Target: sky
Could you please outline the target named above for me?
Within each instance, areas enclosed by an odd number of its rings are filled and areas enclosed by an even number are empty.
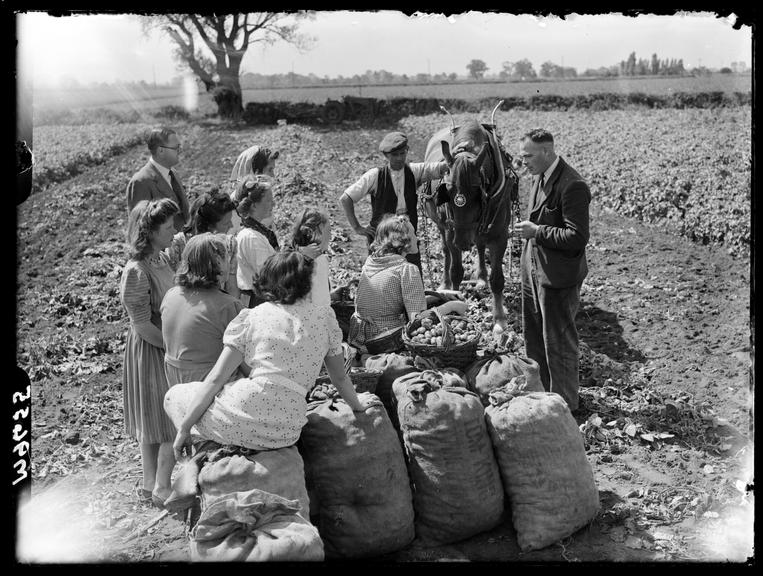
[[[748,24],[734,30],[735,15],[721,17],[709,12],[689,12],[672,15],[641,14],[635,17],[612,14],[553,16],[516,15],[493,12],[471,12],[448,16],[432,13],[407,15],[397,11],[318,11],[313,20],[302,21],[300,31],[314,39],[312,49],[302,52],[288,43],[251,45],[243,61],[242,71],[265,74],[293,73],[332,77],[362,75],[368,70],[386,70],[394,74],[443,73],[467,74],[466,65],[473,59],[481,59],[488,65],[487,76],[499,73],[503,62],[530,59],[536,70],[546,61],[579,70],[615,65],[635,50],[637,58],[650,59],[654,52],[662,59],[682,58],[686,67],[704,66],[715,69],[740,61],[752,66],[752,29]],[[19,66],[31,73],[35,86],[55,85],[68,77],[84,85],[91,82],[140,81],[164,83],[181,74],[171,56],[172,42],[158,33],[145,37],[136,14],[85,14],[54,18],[41,11],[18,14]]]

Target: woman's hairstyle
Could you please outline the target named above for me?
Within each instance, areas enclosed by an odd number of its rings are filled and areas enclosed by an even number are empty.
[[[310,244],[319,242],[319,229],[329,224],[329,218],[327,214],[315,208],[305,208],[298,218],[293,229],[291,242],[293,247],[306,246]]]
[[[152,252],[152,248],[150,234],[174,216],[180,210],[174,201],[166,198],[156,200],[142,200],[135,205],[129,214],[127,232],[127,242],[129,246],[129,257],[134,260],[142,260],[148,257]]]
[[[207,232],[190,237],[182,254],[182,258],[175,275],[175,284],[188,288],[208,288],[218,286],[218,278],[222,271],[220,264],[220,259],[224,261],[228,259],[227,247],[220,236]]]
[[[266,259],[259,273],[254,280],[254,288],[260,295],[270,301],[285,304],[292,304],[308,295],[312,287],[313,260],[293,249],[286,249],[275,253]]]
[[[191,235],[199,234],[212,231],[216,224],[228,213],[236,210],[236,204],[231,200],[230,196],[220,191],[218,187],[215,187],[204,193],[193,201],[190,208],[190,218],[189,222],[183,229],[184,233]]]
[[[272,151],[268,148],[264,147],[260,147],[251,159],[251,172],[254,174],[262,174],[264,171],[268,163],[272,160],[276,160],[279,156],[279,151]]]
[[[272,182],[268,177],[260,175],[250,175],[239,183],[234,196],[234,201],[237,205],[238,214],[243,218],[248,214],[252,204],[256,204],[262,200],[268,190],[272,190]]]
[[[374,240],[370,247],[372,255],[377,256],[381,256],[389,254],[401,254],[405,251],[409,250],[411,245],[410,228],[411,224],[407,215],[403,215],[385,214],[377,226]]]

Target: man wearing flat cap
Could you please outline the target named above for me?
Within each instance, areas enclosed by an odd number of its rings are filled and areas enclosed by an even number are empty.
[[[350,225],[355,232],[366,237],[369,247],[374,238],[376,226],[385,214],[405,214],[409,217],[415,235],[417,228],[417,188],[423,183],[443,176],[449,169],[446,161],[431,163],[407,163],[408,143],[407,136],[401,132],[390,132],[382,140],[378,148],[387,160],[384,165],[370,169],[344,191],[339,199]],[[368,226],[361,226],[355,212],[355,205],[367,195],[370,195],[372,212]],[[407,260],[417,265],[421,271],[421,260],[416,241],[411,244],[413,252],[406,255]]]

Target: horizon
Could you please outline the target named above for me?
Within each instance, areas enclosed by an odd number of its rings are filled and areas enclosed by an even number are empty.
[[[386,71],[398,76],[456,74],[461,78],[468,75],[466,66],[473,58],[487,63],[485,79],[497,77],[504,61],[529,60],[537,72],[544,61],[581,72],[616,65],[634,51],[637,59],[683,59],[685,69],[701,67],[716,70],[742,61],[748,69],[753,64],[751,26],[743,25],[735,30],[736,16],[720,17],[708,12],[687,12],[668,16],[644,14],[633,17],[619,14],[551,16],[545,17],[488,12],[472,12],[449,16],[433,13],[415,13],[411,15],[390,11],[317,11],[314,19],[300,22],[300,31],[317,39],[312,50],[300,52],[292,45],[280,41],[269,47],[256,44],[249,47],[242,63],[241,74],[318,76],[332,79],[362,77],[368,71]],[[63,85],[138,83],[166,85],[187,75],[172,62],[172,42],[156,33],[143,37],[138,16],[130,14],[75,14],[54,18],[42,10],[18,15],[19,63],[40,90]],[[40,36],[45,42],[32,42]],[[460,42],[451,42],[455,34]]]

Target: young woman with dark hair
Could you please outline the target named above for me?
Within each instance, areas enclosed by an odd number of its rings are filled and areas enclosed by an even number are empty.
[[[306,421],[306,395],[315,383],[323,363],[339,393],[354,411],[365,411],[366,403],[359,399],[345,370],[341,331],[331,307],[315,305],[307,296],[312,288],[313,260],[294,250],[278,251],[265,261],[256,281],[257,289],[270,300],[256,307],[244,309],[228,326],[223,337],[224,348],[212,370],[202,382],[194,382],[173,386],[165,396],[165,409],[178,428],[173,447],[177,458],[190,443],[192,434],[206,440],[257,450],[275,449],[294,445]],[[245,370],[247,377],[229,381],[237,369]]]
[[[142,487],[137,491],[140,499],[160,506],[170,493],[170,480],[175,461],[172,450],[172,441],[176,433],[175,428],[163,409],[163,399],[168,387],[164,366],[164,350],[160,306],[166,291],[172,287],[174,271],[165,250],[169,246],[175,232],[173,219],[179,209],[173,200],[164,199],[138,202],[129,214],[127,235],[130,257],[122,272],[120,287],[120,297],[130,322],[125,344],[123,377],[124,413],[125,431],[140,443],[143,474]]]

